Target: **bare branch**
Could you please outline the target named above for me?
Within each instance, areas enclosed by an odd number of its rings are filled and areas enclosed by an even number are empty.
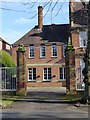
[[[0,8],[0,9],[5,10],[17,12],[19,12],[29,13],[31,13],[23,10],[18,10],[12,9],[1,7]]]
[[[58,11],[57,12],[55,16],[57,16],[60,11],[62,8],[66,0],[62,3],[62,4]]]
[[[24,5],[28,5],[30,1],[31,0],[26,1],[28,2],[23,2],[24,0],[20,2]]]
[[[51,13],[53,11],[57,4],[59,0],[57,0],[51,10]]]
[[[43,16],[45,17],[49,11],[51,7],[52,3],[52,0],[50,0],[50,2],[47,12],[46,10],[46,14]]]

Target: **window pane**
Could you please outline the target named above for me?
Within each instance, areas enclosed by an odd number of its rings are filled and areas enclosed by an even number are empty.
[[[66,69],[67,68],[63,67],[61,68],[60,69],[60,79],[65,80],[66,78]]]
[[[34,46],[32,46],[34,45],[30,46],[30,57],[34,57]]]
[[[33,78],[35,81],[36,77],[36,68],[33,68]]]
[[[43,46],[40,46],[40,57],[45,57],[46,55],[45,45],[41,45]]]
[[[60,68],[60,79],[63,79],[63,68]]]
[[[64,68],[64,79],[66,79],[66,68]]]
[[[28,69],[29,73],[29,80],[32,80],[32,69],[30,68]]]
[[[80,34],[80,47],[86,47],[87,43],[87,32],[85,31],[81,31]]]
[[[51,68],[48,68],[48,79],[51,79]]]
[[[44,79],[47,80],[51,80],[51,68],[44,68]]]
[[[56,45],[52,45],[52,55],[53,57],[57,57],[57,46]]]
[[[44,79],[47,80],[47,74],[44,74]]]
[[[29,80],[36,80],[36,68],[29,68],[28,71],[28,76]]]

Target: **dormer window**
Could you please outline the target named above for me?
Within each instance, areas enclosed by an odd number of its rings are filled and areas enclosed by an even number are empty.
[[[85,31],[81,31],[80,34],[79,38],[80,42],[80,47],[86,47],[87,45],[87,32]]]
[[[40,48],[40,58],[45,58],[46,56],[46,49],[45,45],[41,45]]]
[[[54,44],[52,46],[52,57],[57,57],[57,46],[58,45]]]
[[[34,45],[30,45],[29,50],[29,58],[34,58]]]

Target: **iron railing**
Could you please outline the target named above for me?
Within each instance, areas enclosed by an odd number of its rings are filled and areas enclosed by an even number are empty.
[[[14,67],[0,67],[0,80],[1,84],[0,89],[2,91],[16,91],[16,68]]]

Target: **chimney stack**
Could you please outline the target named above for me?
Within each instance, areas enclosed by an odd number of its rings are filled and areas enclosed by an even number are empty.
[[[43,7],[42,6],[38,6],[38,27],[41,31],[42,30],[43,24]]]

